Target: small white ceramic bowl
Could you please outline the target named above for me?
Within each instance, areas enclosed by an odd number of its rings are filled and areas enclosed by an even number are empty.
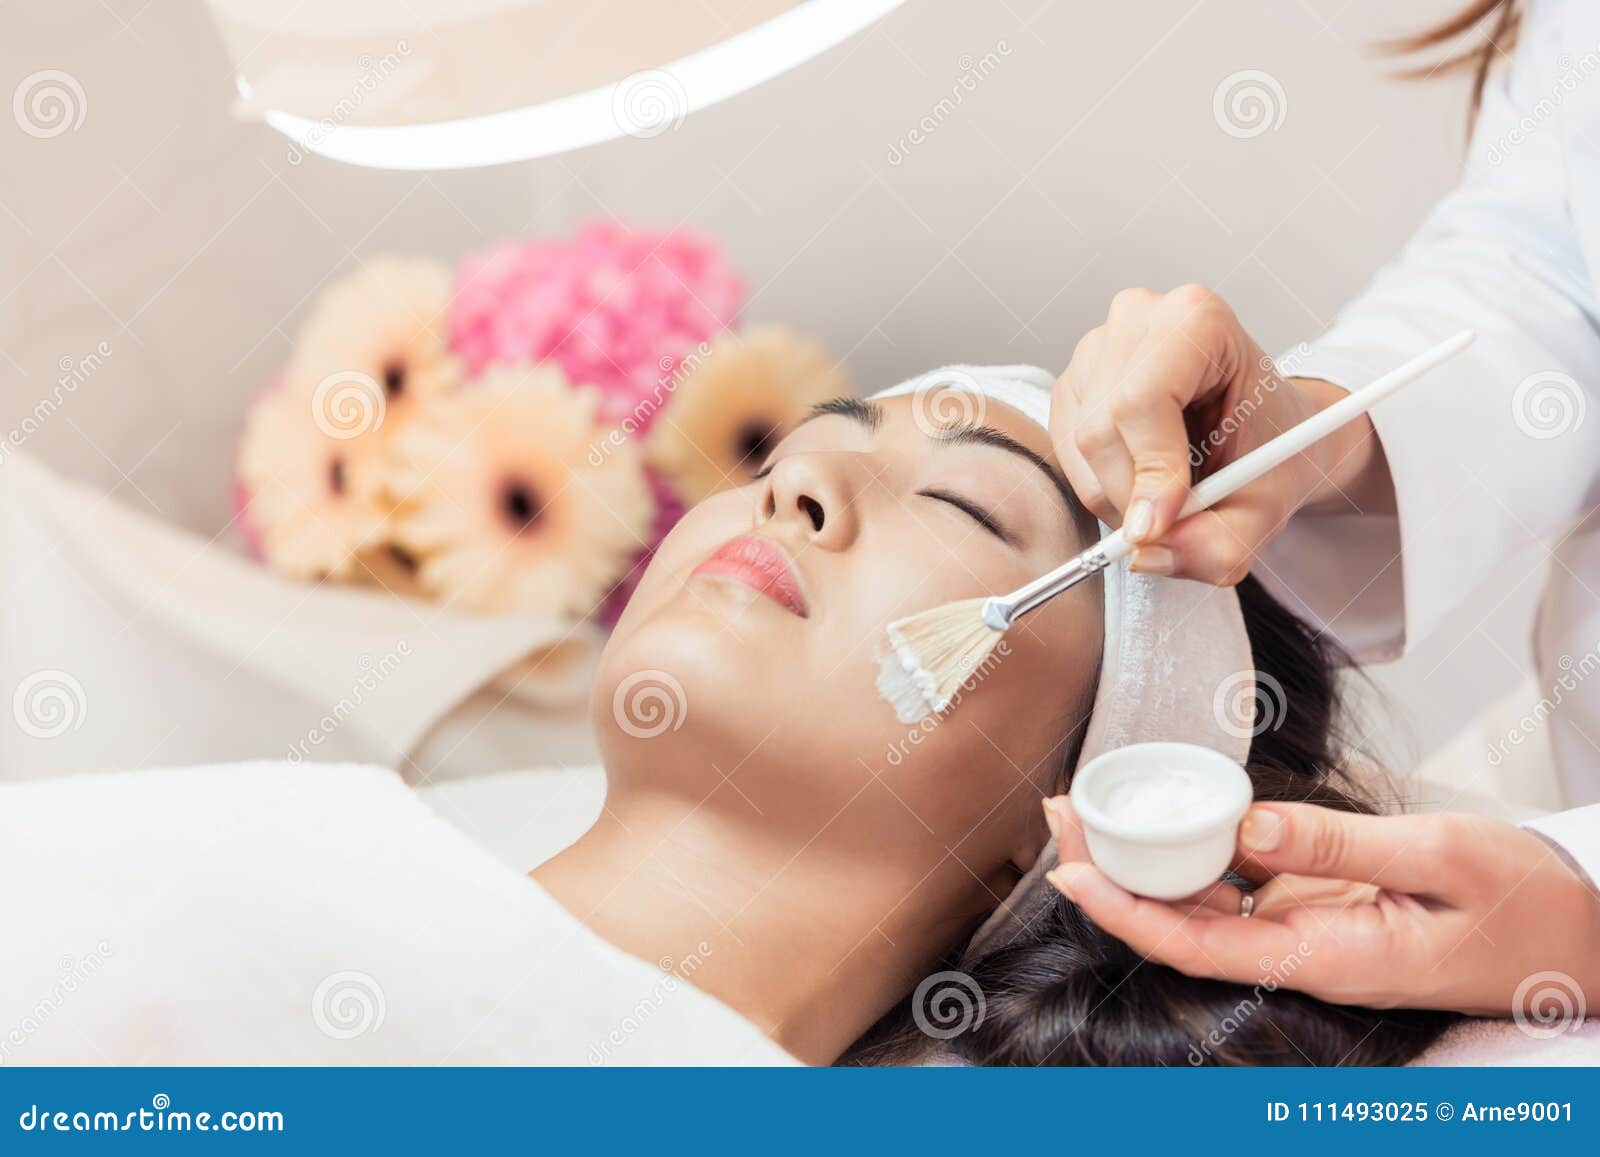
[[[1184,743],[1156,742],[1130,745],[1100,755],[1076,773],[1069,796],[1082,824],[1092,861],[1112,880],[1134,894],[1160,900],[1175,900],[1196,892],[1216,881],[1229,866],[1235,851],[1238,827],[1253,799],[1252,785],[1246,772],[1235,761],[1208,748]]]

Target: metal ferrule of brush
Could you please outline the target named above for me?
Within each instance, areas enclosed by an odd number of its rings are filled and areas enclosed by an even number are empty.
[[[1086,550],[1073,559],[1006,596],[997,596],[986,599],[982,608],[982,618],[989,627],[997,631],[1008,629],[1018,618],[1072,587],[1105,569],[1111,562],[1102,544]]]

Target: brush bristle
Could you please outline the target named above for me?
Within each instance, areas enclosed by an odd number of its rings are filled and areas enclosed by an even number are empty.
[[[891,649],[879,657],[880,670],[876,685],[880,695],[891,705],[901,723],[913,723],[949,707],[960,686],[988,660],[1002,635],[982,619],[983,597],[948,604],[889,624],[887,633]]]

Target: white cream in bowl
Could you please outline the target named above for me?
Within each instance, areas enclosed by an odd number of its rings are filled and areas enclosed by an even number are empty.
[[[1131,745],[1102,754],[1077,772],[1070,791],[1071,802],[1081,821],[1092,860],[1112,880],[1136,895],[1172,901],[1194,893],[1216,881],[1232,862],[1239,824],[1252,802],[1252,786],[1247,774],[1236,762],[1210,749],[1191,744],[1158,742]]]

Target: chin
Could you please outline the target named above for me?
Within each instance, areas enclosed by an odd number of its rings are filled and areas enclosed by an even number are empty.
[[[755,669],[760,652],[750,649],[714,615],[694,608],[673,605],[630,622],[626,615],[606,646],[599,663],[591,701],[591,715],[608,772],[642,762],[663,774],[669,763],[687,768],[740,763],[771,729],[768,706],[782,697]]]
[[[859,792],[870,773],[863,768],[884,745],[860,732],[876,701],[869,684],[860,694],[842,696],[842,678],[819,688],[789,652],[740,638],[712,613],[676,608],[640,619],[627,634],[614,635],[600,662],[590,707],[610,788],[673,792],[695,804],[747,814],[753,806],[766,824],[812,831]],[[891,727],[894,716],[884,707],[884,718]]]

